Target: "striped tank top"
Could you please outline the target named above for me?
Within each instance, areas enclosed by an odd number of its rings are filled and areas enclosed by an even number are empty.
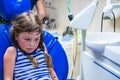
[[[17,54],[14,70],[14,80],[52,80],[48,69],[46,64],[45,57],[44,53],[45,54],[41,49],[38,49],[34,52],[29,55],[35,58],[39,60],[38,61],[39,66],[37,67],[33,67],[31,62],[30,61],[27,56],[18,49],[17,50]]]

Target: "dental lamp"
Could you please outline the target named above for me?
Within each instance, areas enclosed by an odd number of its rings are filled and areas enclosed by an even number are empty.
[[[98,5],[98,0],[94,0],[90,3],[92,4],[90,4],[84,9],[79,13],[71,20],[70,25],[73,29],[77,29],[82,31],[82,35],[81,46],[81,54],[82,54],[84,50],[85,52],[85,43],[86,31],[89,27],[93,19],[97,5]],[[80,80],[84,80],[84,75],[82,65],[82,59],[80,58],[81,59],[80,62]]]
[[[70,23],[71,27],[74,29],[83,30],[81,31],[86,31],[89,27],[93,19],[97,5],[98,5],[98,0],[93,0],[90,5],[89,5],[79,13],[76,15]],[[82,46],[83,49],[85,46]],[[82,50],[82,51],[83,52],[85,49]]]

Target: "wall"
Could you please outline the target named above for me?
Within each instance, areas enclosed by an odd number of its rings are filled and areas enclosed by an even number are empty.
[[[56,10],[56,16],[58,25],[56,26],[58,27],[57,30],[58,33],[62,33],[66,27],[68,24],[69,26],[70,21],[68,19],[67,3],[67,0],[58,0],[60,1],[56,0],[53,0],[54,4],[55,2]],[[90,33],[95,32],[99,32],[100,30],[101,24],[102,12],[104,5],[105,7],[105,1],[107,0],[99,0],[99,3],[94,17],[93,21],[90,26],[90,27],[87,32]],[[89,5],[92,0],[71,0],[71,10],[74,15],[76,15],[78,13],[88,5]],[[103,31],[105,32],[108,31],[112,32],[113,30],[113,20],[104,20],[103,23],[103,29],[104,27]],[[116,32],[120,32],[120,28],[119,27],[120,25],[119,20],[120,22],[120,18],[118,18],[116,22]]]

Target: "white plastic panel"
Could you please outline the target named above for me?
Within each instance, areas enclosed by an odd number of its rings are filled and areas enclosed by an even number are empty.
[[[105,49],[105,53],[104,51],[103,55],[111,60],[116,63],[120,65],[120,46],[106,46]]]
[[[90,54],[92,53],[87,52],[83,52],[82,55],[83,70],[84,76],[84,80],[120,80],[120,66],[115,64],[114,63],[110,61],[106,58],[102,56],[101,57],[103,58],[99,59],[98,59],[92,55]]]

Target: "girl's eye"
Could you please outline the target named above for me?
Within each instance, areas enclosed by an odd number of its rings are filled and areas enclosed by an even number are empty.
[[[30,39],[25,39],[26,41],[30,41]]]
[[[36,39],[35,40],[35,41],[39,41],[41,39],[38,38]]]

